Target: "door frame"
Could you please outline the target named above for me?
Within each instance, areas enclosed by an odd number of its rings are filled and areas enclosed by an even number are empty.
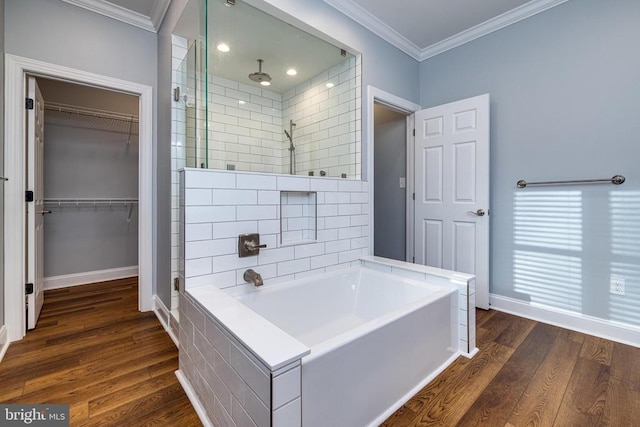
[[[156,220],[153,214],[153,87],[27,58],[5,54],[5,176],[12,178],[5,183],[4,204],[5,208],[4,225],[4,259],[5,263],[4,280],[5,292],[4,301],[5,324],[10,342],[22,339],[26,332],[24,294],[25,274],[25,228],[26,208],[24,200],[24,193],[26,186],[25,168],[26,156],[25,131],[25,75],[39,76],[131,94],[139,97],[139,135],[138,188],[139,207],[138,254],[139,285],[138,310],[143,311],[153,310],[153,232]]]
[[[406,142],[407,146],[406,209],[407,225],[406,236],[406,261],[411,262],[413,255],[413,202],[412,197],[414,184],[413,159],[413,149],[414,141],[413,137],[414,119],[414,113],[420,110],[421,106],[410,101],[370,85],[367,88],[366,142],[367,152],[366,168],[369,194],[369,255],[374,255],[374,139],[374,103],[381,104],[393,110],[407,114],[407,131]]]

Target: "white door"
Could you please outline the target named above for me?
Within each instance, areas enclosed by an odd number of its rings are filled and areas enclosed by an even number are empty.
[[[28,283],[33,285],[33,291],[27,295],[27,326],[29,330],[35,328],[44,301],[43,282],[43,255],[44,217],[45,213],[43,196],[44,192],[43,168],[44,142],[44,102],[36,81],[35,77],[27,77],[28,99],[33,100],[33,108],[27,110],[27,190],[33,192],[33,201],[26,204],[27,214],[27,270],[26,275]]]
[[[489,309],[489,94],[475,97],[419,111],[415,115],[415,262],[422,264],[476,275],[476,307]]]

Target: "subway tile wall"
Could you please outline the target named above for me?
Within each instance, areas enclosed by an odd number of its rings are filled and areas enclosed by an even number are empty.
[[[204,285],[213,285],[223,288],[244,285],[243,274],[246,269],[252,268],[262,275],[266,285],[333,270],[357,265],[361,256],[368,255],[369,241],[368,214],[368,182],[335,178],[315,178],[268,174],[192,169],[181,170],[181,183],[184,187],[184,276],[186,288]],[[280,244],[281,191],[315,192],[317,204],[317,240],[297,245]],[[258,256],[239,258],[237,252],[237,236],[243,233],[260,233],[261,242],[268,245]]]

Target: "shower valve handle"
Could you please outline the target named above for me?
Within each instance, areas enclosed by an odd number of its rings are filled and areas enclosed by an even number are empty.
[[[261,248],[265,248],[268,246],[265,244],[261,244],[259,245],[254,242],[255,241],[249,240],[244,242],[245,247],[250,251],[254,251],[259,249]]]

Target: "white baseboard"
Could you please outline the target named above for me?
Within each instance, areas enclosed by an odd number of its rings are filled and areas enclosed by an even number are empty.
[[[5,325],[0,326],[0,363],[3,359],[3,358],[7,351],[10,344],[8,337],[8,334],[7,329]]]
[[[538,305],[507,297],[490,294],[490,308],[549,324],[618,342],[640,348],[640,327],[629,325],[578,313],[545,306]]]
[[[170,325],[170,318],[171,314],[165,305],[160,298],[156,295],[154,295],[154,306],[153,310],[162,325],[174,343],[177,348],[179,347],[179,342],[178,338],[173,331]]]
[[[209,419],[203,406],[198,398],[189,381],[180,370],[176,370],[175,374],[179,381],[182,387],[190,401],[200,419],[204,427],[212,427],[214,426]]]
[[[138,275],[138,265],[118,268],[78,273],[66,275],[47,277],[44,278],[44,290],[48,290],[68,287],[92,283],[119,279],[136,276]]]

